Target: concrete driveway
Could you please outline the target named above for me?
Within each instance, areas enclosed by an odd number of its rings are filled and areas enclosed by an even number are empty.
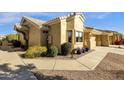
[[[109,52],[119,54],[124,54],[124,49],[115,48],[105,47],[97,47],[96,50],[79,58],[75,60],[76,59],[61,59],[49,58],[45,58],[29,59],[23,59],[23,62],[28,65],[29,64],[30,64],[34,65],[37,69],[50,70],[78,70],[82,71],[89,70],[93,70],[103,59]]]
[[[1,51],[0,49],[0,80],[33,80],[37,79],[35,77],[30,71],[27,67],[22,61],[21,58],[17,55],[18,54],[13,52]]]

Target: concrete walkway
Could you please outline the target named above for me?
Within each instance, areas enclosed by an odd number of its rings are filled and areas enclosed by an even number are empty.
[[[87,70],[91,70],[95,69],[95,68],[109,52],[120,54],[124,54],[124,49],[115,48],[105,47],[97,47],[96,50],[90,53],[75,60],[73,59],[60,59],[50,58],[46,58],[30,59],[23,59],[23,62],[28,65],[32,65],[36,67],[38,69],[56,70],[80,70],[80,71],[84,70],[82,71]]]
[[[25,65],[22,61],[21,58],[17,55],[18,54],[13,52],[1,51],[0,49],[0,80],[33,80],[37,79],[35,77]]]
[[[105,47],[98,47],[95,49],[97,50],[85,56],[78,59],[77,60],[78,62],[86,66],[90,69],[93,70],[102,60],[109,52],[119,54],[124,54],[124,49],[115,48]]]
[[[75,60],[76,59],[63,59],[47,58],[29,59],[20,59],[22,58],[18,56],[18,52],[13,52],[1,51],[0,49],[0,79],[5,79],[3,80],[10,79],[18,79],[25,80],[29,79],[32,80],[36,79],[34,75],[32,74],[30,70],[32,68],[51,70],[75,70],[79,71],[91,70],[95,69],[95,68],[109,52],[119,54],[123,54],[124,56],[124,49],[115,48],[105,47],[97,47],[96,50],[81,57]],[[29,68],[27,67],[30,67],[30,69]]]

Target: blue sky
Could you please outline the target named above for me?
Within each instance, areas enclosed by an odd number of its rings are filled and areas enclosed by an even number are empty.
[[[85,26],[89,26],[94,27],[100,29],[105,29],[110,30],[117,31],[124,34],[124,12],[85,12],[83,13],[86,19],[85,22]],[[53,12],[7,12],[9,13],[5,12],[1,12],[0,15],[0,34],[11,34],[16,32],[13,30],[14,24],[19,23],[21,19],[22,16],[28,16],[39,19],[46,21],[47,21],[56,17],[61,16],[67,15],[70,13],[68,12],[57,12],[59,13]]]

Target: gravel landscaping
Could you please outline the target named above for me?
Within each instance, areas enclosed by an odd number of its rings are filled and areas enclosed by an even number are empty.
[[[102,61],[95,69],[96,70],[88,71],[60,71],[44,70],[35,70],[33,71],[34,75],[38,78],[36,79],[43,80],[124,80],[124,55],[121,55],[112,53],[108,53],[104,59]]]

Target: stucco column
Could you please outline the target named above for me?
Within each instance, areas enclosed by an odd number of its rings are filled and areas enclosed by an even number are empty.
[[[109,47],[110,44],[109,35],[107,35],[108,45]]]
[[[75,41],[75,30],[72,30],[72,43],[74,49]]]
[[[73,41],[72,41],[74,45],[76,43],[76,39],[75,30],[73,30]]]

